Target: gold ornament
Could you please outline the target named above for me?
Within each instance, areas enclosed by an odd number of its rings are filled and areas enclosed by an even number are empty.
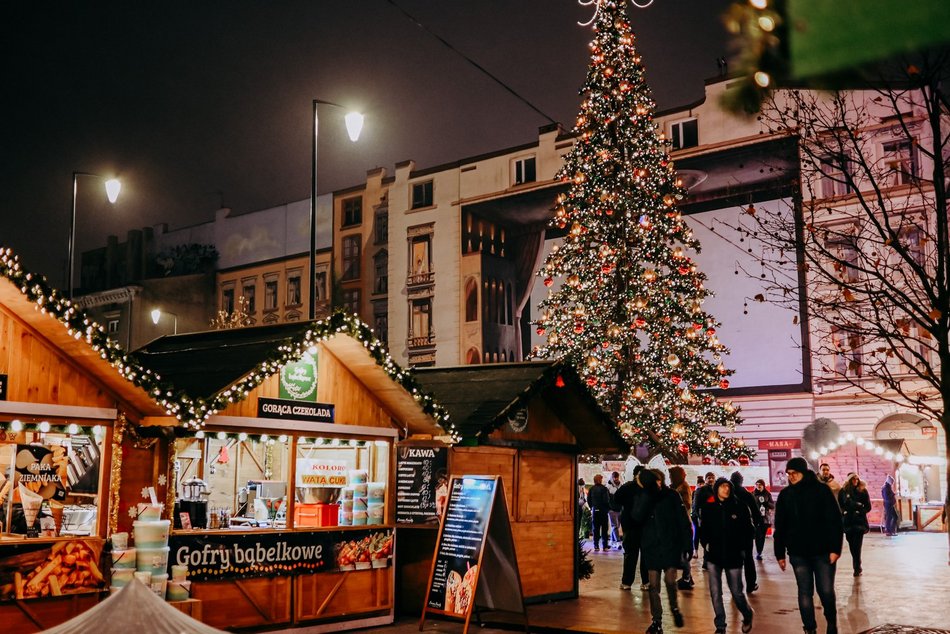
[[[125,414],[120,412],[113,427],[110,476],[109,483],[109,535],[115,532],[118,526],[118,517],[120,498],[122,458],[122,446],[123,438],[127,425]]]

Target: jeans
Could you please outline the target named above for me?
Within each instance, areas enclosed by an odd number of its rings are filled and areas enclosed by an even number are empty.
[[[722,590],[722,573],[725,572],[726,580],[733,600],[746,621],[752,617],[752,610],[743,591],[742,576],[742,567],[726,568],[709,561],[708,566],[708,576],[709,590],[715,615],[714,620],[715,628],[724,630],[726,626],[726,617],[723,603]]]
[[[662,574],[666,587],[669,605],[671,612],[678,610],[676,581],[677,568],[668,568],[663,571],[657,570],[648,570],[648,576],[650,588],[649,593],[650,609],[652,620],[657,623],[662,622],[662,607],[660,597],[660,579]]]
[[[639,528],[628,528],[623,531],[623,547],[624,553],[621,583],[625,585],[633,585],[635,580],[641,542],[641,532]],[[648,577],[646,569],[641,559],[640,564],[640,577],[642,583],[648,583]]]
[[[862,570],[861,561],[861,556],[864,534],[863,530],[847,531],[845,534],[849,547],[852,559],[854,572],[858,572]]]
[[[612,511],[613,510],[607,512],[610,523],[610,540],[616,542],[620,542],[622,532],[620,524],[620,511]]]
[[[753,546],[753,540],[750,540],[746,546],[744,557],[744,568],[746,587],[753,591],[754,591],[757,584],[757,572],[754,557],[752,552]]]
[[[761,556],[764,546],[769,525],[762,524],[756,526],[754,540],[756,552],[757,556]]]
[[[830,563],[828,554],[808,556],[789,555],[789,559],[795,574],[798,588],[798,596],[799,608],[803,626],[805,630],[817,630],[814,602],[814,593],[816,589],[827,621],[827,633],[837,633],[836,602],[834,583],[836,565]]]
[[[885,524],[884,522],[885,533],[889,535],[893,535],[898,533],[899,523],[899,518],[897,510],[893,504],[885,508]]]
[[[595,548],[598,548],[598,538],[602,540],[604,550],[609,548],[608,527],[608,519],[606,510],[592,509],[592,521],[593,543]]]

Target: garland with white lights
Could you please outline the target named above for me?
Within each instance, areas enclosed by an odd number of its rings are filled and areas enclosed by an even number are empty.
[[[724,461],[750,455],[742,440],[728,437],[712,427],[732,430],[738,421],[738,409],[730,402],[720,402],[708,388],[728,389],[730,373],[721,360],[728,351],[717,337],[718,322],[701,307],[710,291],[704,287],[705,276],[690,255],[701,247],[676,206],[686,195],[669,156],[669,142],[658,132],[653,101],[622,1],[599,1],[589,69],[574,132],[578,138],[557,176],[570,188],[557,198],[551,227],[567,231],[562,245],[554,247],[538,273],[549,292],[540,304],[536,332],[547,340],[535,349],[533,357],[568,359],[605,409],[614,416],[625,439],[633,445],[648,442],[663,449],[670,460],[684,460],[690,452]]]
[[[866,448],[877,455],[899,463],[903,462],[905,459],[903,455],[886,449],[870,440],[855,436],[850,432],[839,437],[837,441],[833,441],[820,447],[816,450],[811,452],[809,456],[812,460],[817,460],[831,453],[846,444],[852,443]]]
[[[229,388],[210,398],[192,398],[140,363],[133,354],[126,353],[119,344],[109,338],[105,328],[96,322],[60,292],[49,285],[44,277],[25,271],[11,248],[0,247],[0,275],[16,285],[37,310],[58,320],[76,340],[83,340],[128,381],[144,390],[172,416],[188,429],[199,430],[209,417],[231,404],[242,400],[268,377],[278,372],[285,363],[298,361],[313,345],[337,334],[347,334],[360,342],[377,364],[385,370],[392,380],[409,392],[425,413],[433,418],[456,443],[461,437],[449,419],[449,413],[422,389],[411,373],[396,364],[369,327],[355,316],[338,311],[322,321],[316,322],[293,343],[279,346],[274,355]]]

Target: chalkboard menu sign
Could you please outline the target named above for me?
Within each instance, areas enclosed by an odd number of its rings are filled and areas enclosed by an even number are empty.
[[[448,482],[447,471],[448,449],[443,445],[402,445],[397,448],[396,471],[396,523],[401,524],[414,524],[437,523],[448,498]]]
[[[474,607],[522,613],[527,620],[509,520],[501,478],[495,476],[463,476],[451,478],[447,505],[437,541],[420,628],[424,623],[427,611],[465,619],[463,634],[467,632]]]

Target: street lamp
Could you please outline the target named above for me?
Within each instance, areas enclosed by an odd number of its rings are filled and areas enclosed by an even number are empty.
[[[310,286],[309,301],[309,320],[315,319],[316,307],[316,284],[315,267],[317,199],[317,171],[318,105],[327,105],[342,108],[339,104],[318,99],[312,99],[313,116],[312,137],[312,172],[310,218],[310,238],[309,271]],[[357,112],[349,112],[344,116],[345,123],[350,140],[354,142],[358,140],[363,124],[363,115]],[[333,220],[333,215],[331,210],[331,228]],[[332,278],[328,281],[332,285]]]
[[[84,176],[97,178],[104,181],[106,191],[109,202],[114,204],[118,197],[121,188],[121,184],[119,180],[114,178],[110,179],[91,173],[73,171],[73,182],[71,208],[71,220],[69,233],[68,250],[67,277],[67,286],[69,299],[73,298],[74,255],[76,226],[76,213],[78,180],[79,176]]]
[[[163,312],[160,308],[155,308],[150,313],[153,324],[158,325]],[[177,334],[177,314],[165,311],[167,312],[163,313],[173,317],[174,321],[173,330],[173,334]]]

